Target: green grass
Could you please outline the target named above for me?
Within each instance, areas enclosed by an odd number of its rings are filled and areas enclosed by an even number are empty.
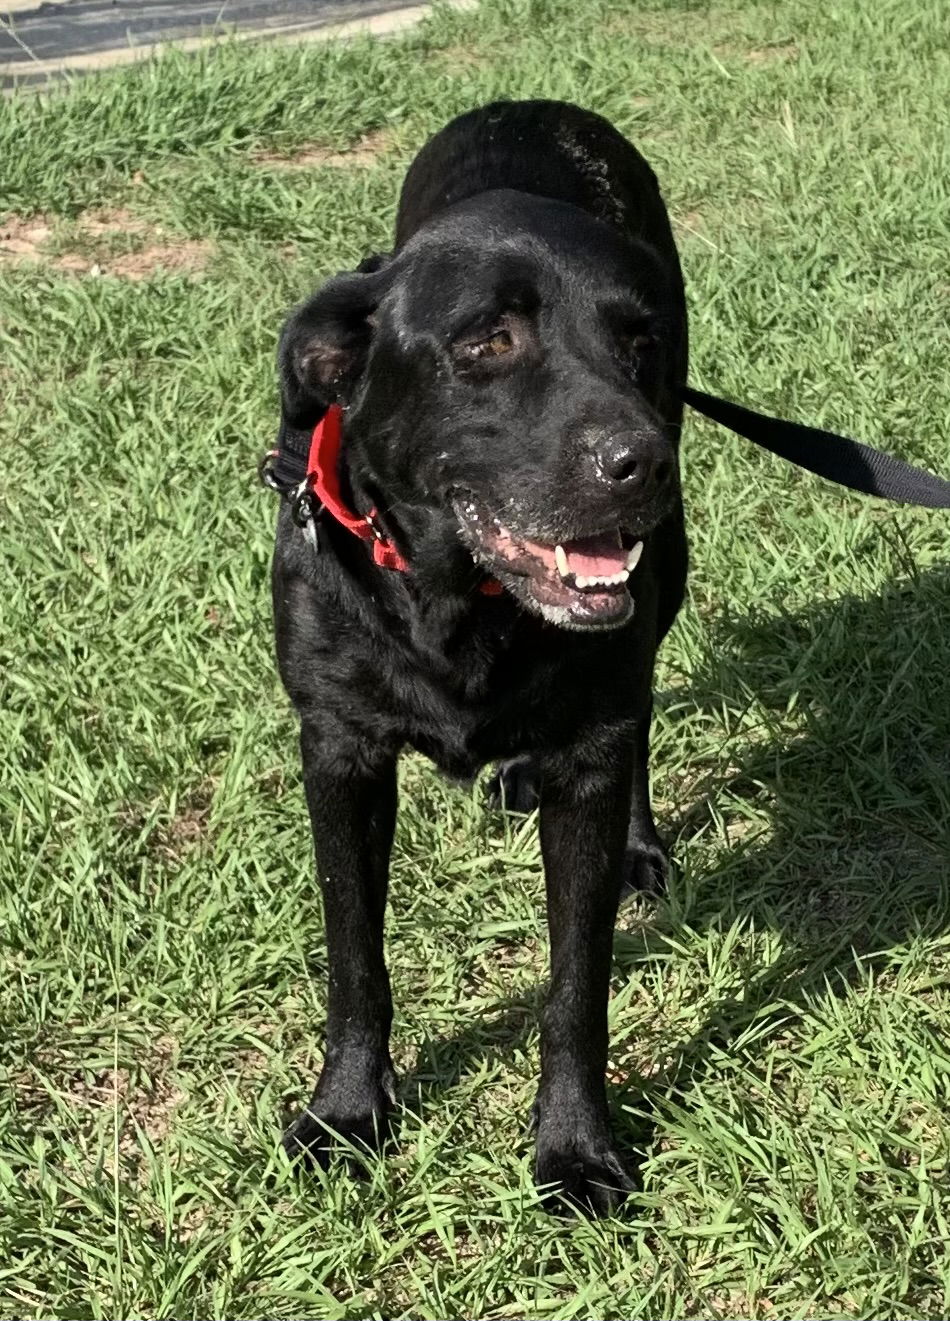
[[[403,1120],[399,1150],[366,1177],[298,1182],[274,1153],[281,1126],[319,1066],[325,973],[292,718],[272,666],[267,570],[275,508],[253,476],[275,426],[274,343],[284,310],[324,276],[387,240],[401,171],[424,138],[455,112],[499,94],[566,96],[607,113],[654,163],[678,227],[691,306],[694,384],[877,442],[938,470],[950,470],[947,414],[950,70],[943,0],[628,5],[598,0],[488,0],[476,14],[438,14],[403,41],[329,48],[225,48],[0,102],[0,213],[45,214],[62,253],[84,209],[125,207],[175,240],[213,240],[214,258],[197,279],[160,274],[140,283],[62,269],[0,263],[0,937],[0,1318],[945,1318],[950,1312],[947,1185],[950,1148],[950,580],[946,516],[874,504],[826,486],[695,418],[684,437],[693,562],[691,598],[662,654],[655,745],[656,809],[679,863],[666,900],[623,912],[611,1009],[613,1102],[621,1134],[647,1133],[643,1192],[624,1219],[595,1224],[552,1221],[537,1208],[524,1129],[537,1063],[536,1013],[545,978],[542,888],[534,822],[506,823],[415,759],[405,761],[389,926]],[[337,149],[381,128],[385,148],[372,168],[281,169],[256,157],[316,145]]]

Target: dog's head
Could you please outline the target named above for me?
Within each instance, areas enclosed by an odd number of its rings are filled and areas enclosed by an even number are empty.
[[[465,590],[473,585],[472,563],[501,582],[522,605],[563,627],[618,627],[633,613],[626,581],[647,538],[678,497],[676,381],[684,331],[673,275],[649,245],[632,243],[576,207],[524,194],[499,191],[481,195],[439,214],[389,259],[379,259],[329,281],[286,325],[280,349],[284,413],[294,427],[311,426],[331,401],[345,408],[344,474],[357,507],[377,506],[384,528],[431,590]]]

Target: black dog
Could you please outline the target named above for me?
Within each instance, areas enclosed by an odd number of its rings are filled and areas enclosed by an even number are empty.
[[[604,1082],[612,934],[622,887],[656,885],[665,863],[648,802],[648,753],[653,658],[683,599],[687,563],[677,456],[687,358],[686,315],[678,257],[655,176],[637,151],[602,118],[565,103],[498,103],[457,118],[426,145],[408,172],[401,197],[394,250],[332,280],[290,318],[280,343],[284,438],[309,433],[332,405],[342,405],[342,449],[331,453],[331,511],[369,519],[349,526],[326,514],[301,528],[285,506],[279,521],[273,581],[280,674],[300,715],[304,773],[326,919],[330,996],[325,1063],[312,1100],[284,1137],[287,1151],[325,1160],[329,1128],[361,1144],[381,1141],[394,1095],[389,1039],[392,1005],[382,946],[388,863],[396,810],[396,761],[402,746],[420,749],[450,776],[470,777],[487,762],[502,762],[501,787],[509,806],[527,807],[538,792],[551,947],[551,983],[543,1018],[537,1110],[537,1180],[585,1209],[610,1211],[631,1186],[611,1136]]]

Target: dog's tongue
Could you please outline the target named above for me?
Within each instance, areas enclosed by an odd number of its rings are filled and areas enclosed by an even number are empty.
[[[610,577],[625,567],[626,554],[618,531],[581,540],[563,543],[563,549],[566,554],[569,570],[573,575],[600,579]]]
[[[625,567],[626,554],[618,530],[583,539],[560,543],[566,559],[568,572],[578,577],[603,579],[611,577]],[[525,543],[527,548],[550,568],[557,571],[558,567],[554,547],[540,543]]]

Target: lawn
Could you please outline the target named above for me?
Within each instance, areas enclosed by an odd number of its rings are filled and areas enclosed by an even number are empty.
[[[552,1220],[537,1207],[525,1127],[537,1063],[536,1014],[547,972],[536,823],[501,818],[417,759],[405,759],[388,931],[402,1115],[399,1149],[366,1173],[300,1181],[276,1153],[281,1124],[305,1098],[320,1060],[325,968],[292,716],[272,664],[268,568],[276,505],[255,483],[255,463],[275,431],[274,346],[284,311],[326,276],[388,240],[401,173],[420,143],[454,113],[498,95],[565,96],[608,114],[652,160],[677,226],[692,317],[693,384],[848,433],[950,472],[947,381],[950,219],[949,71],[944,0],[735,0],[727,6],[654,1],[486,0],[477,12],[437,13],[402,40],[335,47],[223,47],[0,102],[0,809],[0,1318],[348,1319],[353,1318],[944,1318],[950,1315],[950,577],[947,515],[882,505],[822,484],[694,417],[686,428],[683,463],[694,564],[689,602],[661,655],[654,754],[657,819],[677,858],[667,898],[626,906],[617,932],[610,1076],[617,1127],[642,1153],[643,1190],[623,1218],[597,1223]]]

